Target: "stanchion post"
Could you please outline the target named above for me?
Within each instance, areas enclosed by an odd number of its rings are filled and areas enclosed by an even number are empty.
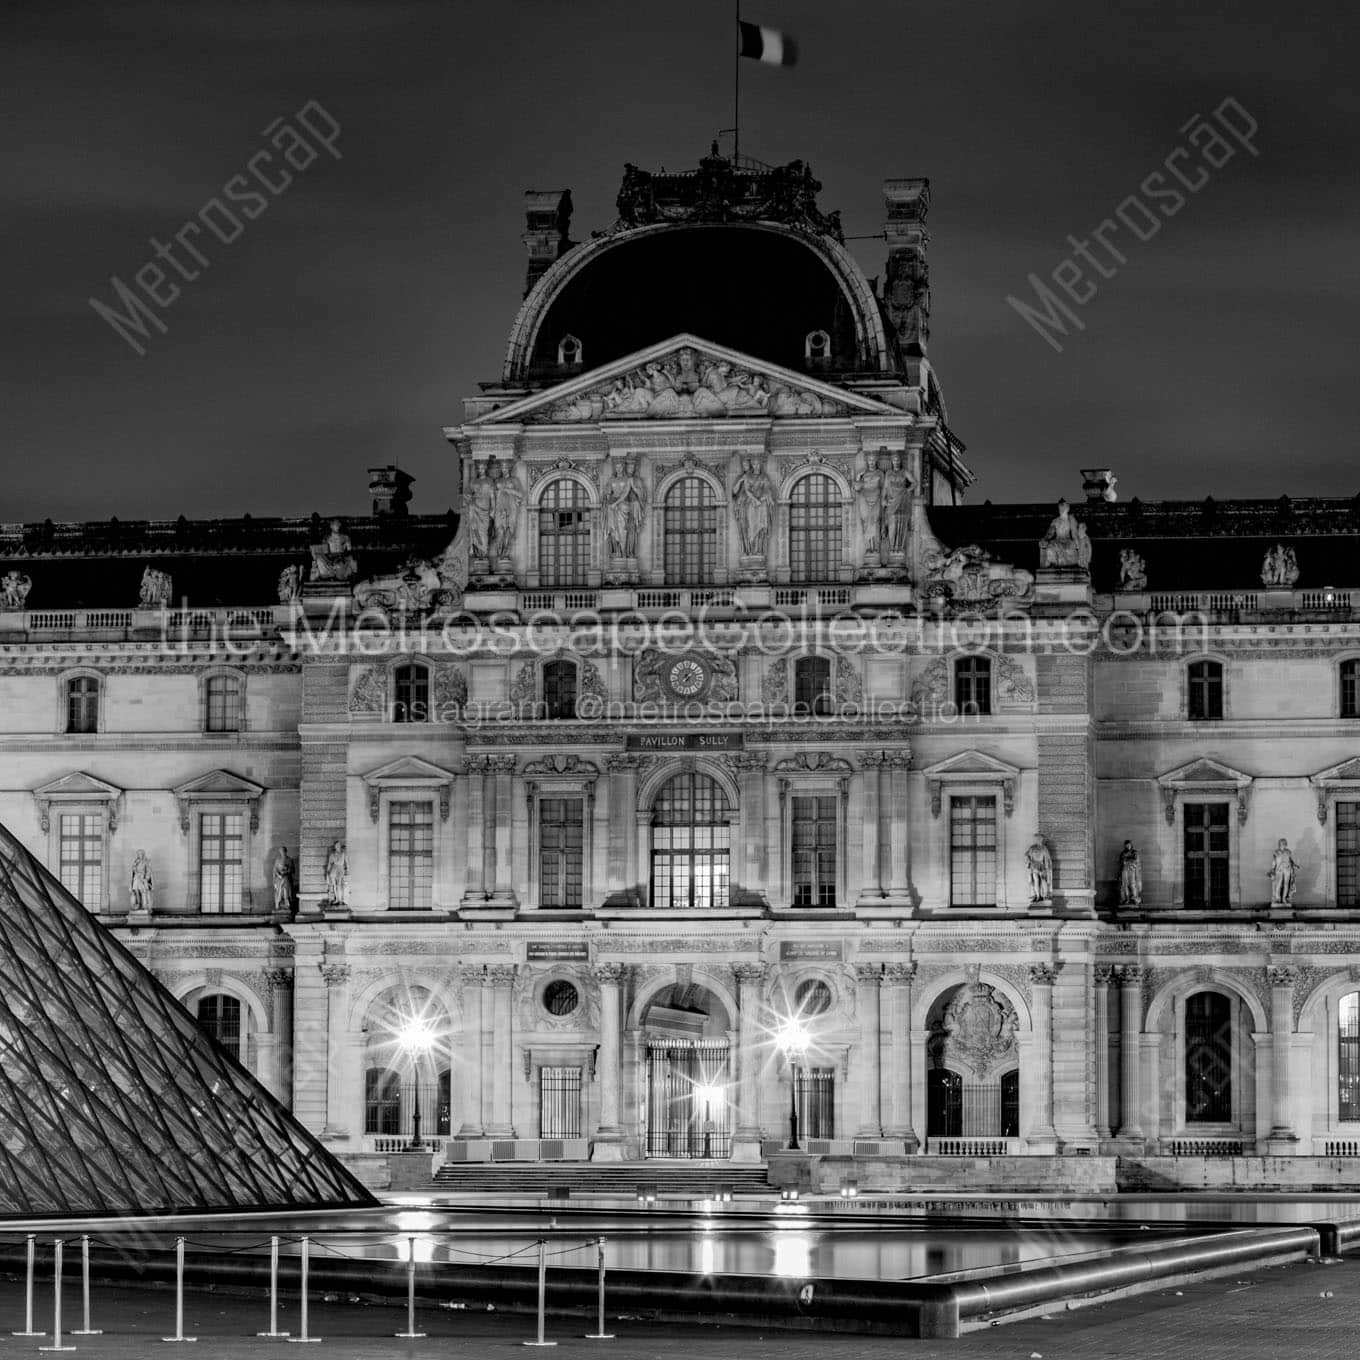
[[[303,1236],[300,1240],[300,1288],[301,1292],[300,1315],[300,1335],[288,1338],[289,1343],[318,1343],[322,1338],[309,1336],[309,1305],[308,1294],[309,1252],[310,1246],[309,1237]]]
[[[91,1328],[90,1283],[90,1237],[84,1234],[81,1239],[82,1293],[82,1314],[83,1326],[71,1334],[86,1336],[101,1335],[103,1330]]]
[[[269,1330],[257,1333],[259,1337],[283,1338],[288,1336],[288,1332],[279,1330],[277,1326],[278,1316],[279,1251],[280,1243],[278,1235],[270,1238],[270,1297]]]
[[[34,1330],[34,1311],[36,1240],[35,1235],[29,1233],[26,1237],[26,1283],[25,1306],[25,1327],[23,1331],[17,1331],[11,1334],[18,1337],[31,1337],[44,1336],[45,1332]]]
[[[415,1330],[415,1237],[411,1235],[408,1239],[408,1265],[407,1269],[408,1319],[407,1330],[394,1334],[398,1338],[415,1339],[424,1338],[426,1334]]]
[[[540,1239],[538,1243],[538,1287],[537,1332],[536,1340],[522,1342],[524,1346],[545,1347],[555,1346],[557,1342],[545,1340],[546,1261],[546,1240]]]
[[[176,1238],[176,1324],[174,1336],[161,1338],[163,1342],[195,1342],[197,1338],[184,1335],[184,1309],[183,1305],[185,1250],[185,1240],[182,1236]]]
[[[614,1334],[606,1333],[605,1299],[606,1279],[605,1238],[601,1237],[597,1240],[598,1258],[598,1313],[597,1332],[586,1334],[586,1339],[614,1339]]]
[[[64,1345],[62,1341],[62,1286],[64,1242],[57,1238],[54,1243],[53,1304],[52,1344],[38,1349],[47,1352],[55,1352],[72,1351],[76,1349],[73,1345]]]

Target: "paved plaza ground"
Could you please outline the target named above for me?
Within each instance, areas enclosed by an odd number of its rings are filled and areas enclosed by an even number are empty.
[[[832,1360],[839,1356],[984,1357],[1098,1360],[1102,1357],[1252,1360],[1306,1354],[1312,1360],[1354,1356],[1360,1331],[1360,1256],[1329,1265],[1302,1264],[1250,1272],[1068,1312],[1056,1307],[1051,1314],[973,1333],[957,1341],[915,1341],[892,1337],[843,1336],[708,1325],[651,1324],[630,1318],[610,1318],[616,1341],[590,1341],[580,1335],[589,1329],[576,1319],[548,1318],[547,1336],[558,1341],[556,1356],[631,1360]],[[183,1352],[232,1360],[236,1357],[299,1356],[294,1346],[252,1335],[267,1322],[264,1299],[200,1290],[186,1295],[186,1332],[199,1338],[195,1346],[164,1347],[158,1338],[173,1332],[173,1292],[157,1287],[95,1286],[92,1323],[106,1330],[101,1337],[66,1336],[77,1356],[119,1358]],[[521,1355],[520,1342],[533,1337],[534,1319],[528,1315],[422,1308],[417,1325],[430,1335],[423,1341],[398,1340],[390,1334],[405,1327],[405,1309],[381,1305],[315,1302],[311,1308],[312,1332],[325,1340],[301,1353],[347,1360],[365,1358]],[[0,1279],[0,1320],[6,1333],[23,1325],[22,1284],[12,1277]],[[4,1356],[34,1355],[52,1340],[5,1337],[0,1342]],[[65,1324],[79,1326],[79,1291],[73,1286],[65,1295]],[[40,1327],[50,1327],[51,1283],[38,1293]],[[288,1300],[280,1326],[296,1327],[296,1300]]]

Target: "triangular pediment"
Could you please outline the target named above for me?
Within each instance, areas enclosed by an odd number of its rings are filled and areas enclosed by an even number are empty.
[[[361,776],[366,784],[445,784],[456,778],[453,773],[417,756],[403,756],[387,763]]]
[[[689,334],[683,333],[478,417],[470,425],[480,427],[508,424],[599,424],[623,421],[819,418],[863,415],[902,417],[903,413],[895,407]]]
[[[929,779],[951,778],[1015,779],[1020,773],[1019,769],[985,753],[973,749],[953,755],[934,765],[922,770],[922,774]]]
[[[1310,781],[1316,785],[1360,783],[1360,755],[1329,767],[1311,776]]]
[[[122,795],[122,789],[83,771],[76,771],[49,782],[33,790],[34,796],[40,799],[103,800],[116,799]]]
[[[224,769],[217,769],[204,774],[175,787],[172,791],[176,799],[209,798],[219,798],[252,799],[261,797],[265,791],[264,786]]]
[[[1164,786],[1192,786],[1200,787],[1216,784],[1238,788],[1251,784],[1254,777],[1209,757],[1199,757],[1158,777],[1158,783]]]

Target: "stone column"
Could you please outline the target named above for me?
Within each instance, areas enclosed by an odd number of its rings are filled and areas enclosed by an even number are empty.
[[[862,773],[860,779],[863,812],[855,843],[846,843],[851,859],[859,868],[859,880],[856,897],[860,904],[878,906],[883,898],[883,884],[886,876],[885,851],[882,824],[884,783],[884,752],[867,752],[860,755],[859,762]]]
[[[1272,966],[1267,969],[1271,990],[1271,1045],[1272,1053],[1271,1114],[1272,1126],[1268,1142],[1268,1152],[1272,1155],[1291,1155],[1297,1151],[1298,1139],[1293,1127],[1290,1093],[1290,1063],[1293,1034],[1293,1004],[1296,969]]]
[[[345,1050],[351,968],[346,962],[328,961],[319,965],[327,990],[326,1071],[326,1121],[320,1136],[327,1140],[339,1140],[350,1136],[344,1103]]]
[[[1145,1135],[1140,1122],[1141,1098],[1141,1065],[1142,987],[1143,969],[1137,965],[1124,965],[1119,970],[1121,1010],[1121,1122],[1117,1134],[1119,1139],[1142,1140]]]
[[[466,871],[465,903],[481,904],[487,895],[485,869],[485,775],[487,756],[474,755],[467,758],[468,794]]]
[[[764,965],[756,961],[736,964],[732,969],[738,985],[739,1025],[736,1058],[737,1123],[733,1141],[733,1160],[760,1161],[762,1135],[759,1104],[761,984],[765,973]]]
[[[511,1086],[513,1063],[512,991],[515,977],[514,965],[496,965],[488,968],[487,977],[492,993],[491,1092],[491,1122],[486,1131],[489,1137],[514,1138],[511,1104]]]
[[[888,1126],[884,1130],[886,1137],[903,1140],[908,1153],[915,1153],[920,1146],[912,1121],[912,1084],[914,1055],[911,1028],[911,985],[916,969],[915,963],[887,963],[885,971],[889,1021],[892,1037],[891,1053],[893,1058],[889,1086]]]
[[[610,776],[609,797],[609,824],[607,893],[636,894],[638,885],[636,833],[638,773],[645,758],[632,751],[608,756],[604,764]]]
[[[1057,965],[1039,963],[1030,966],[1033,1000],[1033,1033],[1030,1051],[1033,1083],[1032,1122],[1026,1136],[1030,1152],[1056,1153],[1056,1134],[1053,1124],[1052,1093],[1052,989],[1057,973]]]
[[[293,973],[291,969],[272,968],[265,970],[264,979],[270,1015],[270,1029],[267,1063],[262,1063],[262,1078],[270,1091],[287,1107],[291,1108],[292,1067],[292,1047]],[[262,1058],[266,1054],[262,1044]]]
[[[516,899],[513,878],[514,869],[513,854],[513,774],[516,762],[515,756],[497,756],[488,757],[489,777],[493,785],[487,834],[492,850],[491,857],[493,869],[488,876],[491,903],[500,906],[514,906]]]
[[[1095,1050],[1094,1057],[1096,1116],[1095,1120],[1097,1139],[1106,1141],[1111,1135],[1109,1116],[1109,985],[1114,971],[1109,965],[1096,965],[1094,971],[1094,1001],[1095,1011],[1094,1040]]]
[[[483,1047],[485,1028],[485,969],[483,965],[465,965],[460,970],[461,994],[464,1021],[463,1038],[463,1076],[452,1084],[464,1101],[464,1117],[457,1136],[464,1138],[480,1138],[484,1135],[485,1115]]]
[[[909,771],[912,757],[909,749],[901,749],[887,753],[889,811],[887,853],[886,905],[911,905],[908,856],[909,838]]]
[[[883,973],[881,964],[860,963],[856,965],[859,1030],[859,1076],[861,1084],[861,1118],[856,1137],[882,1138],[882,1124],[880,1094],[880,992]]]
[[[621,1031],[620,988],[627,975],[627,966],[620,963],[600,963],[592,972],[600,992],[600,1053],[598,1067],[600,1086],[600,1126],[596,1133],[592,1155],[593,1161],[621,1161],[623,1151],[623,1132],[620,1120],[620,1039]]]
[[[740,803],[741,832],[744,844],[740,864],[741,877],[736,880],[747,891],[754,892],[766,886],[764,864],[766,845],[764,791],[767,756],[762,752],[737,752],[729,758],[737,773]]]

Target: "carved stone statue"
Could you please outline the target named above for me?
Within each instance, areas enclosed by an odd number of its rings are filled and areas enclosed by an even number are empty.
[[[1126,840],[1119,857],[1118,899],[1121,905],[1141,905],[1142,885],[1142,876],[1140,856],[1138,851],[1130,840]]]
[[[1036,832],[1036,838],[1026,852],[1025,859],[1029,882],[1030,903],[1046,903],[1051,901],[1052,893],[1052,860],[1042,836]]]
[[[854,497],[864,543],[865,554],[878,553],[880,549],[883,513],[884,485],[884,473],[875,457],[866,459],[866,466],[856,477],[854,487]]]
[[[1272,892],[1271,897],[1272,904],[1285,905],[1291,904],[1295,890],[1298,866],[1286,839],[1280,838],[1277,843],[1268,875],[1271,881]]]
[[[1147,587],[1146,565],[1142,556],[1131,548],[1123,548],[1120,555],[1120,589],[1126,591],[1144,591]]]
[[[322,543],[312,545],[310,550],[312,558],[310,580],[346,582],[352,579],[357,571],[357,563],[353,553],[351,539],[343,532],[340,519],[331,519],[329,526],[329,532]]]
[[[879,534],[880,542],[892,553],[905,553],[910,506],[911,479],[903,466],[903,454],[895,450],[889,457],[881,453],[878,462],[883,474],[882,501]]]
[[[606,541],[611,556],[632,559],[637,557],[641,528],[647,511],[647,493],[642,479],[637,472],[637,459],[616,459],[611,465],[611,476],[604,493],[604,513]]]
[[[337,839],[331,845],[328,851],[325,867],[326,890],[327,894],[326,905],[342,906],[347,905],[348,887],[348,863],[346,842],[342,839]]]
[[[295,863],[284,846],[279,846],[273,858],[271,876],[275,912],[291,912],[295,905]]]
[[[1039,544],[1040,567],[1074,567],[1089,568],[1091,551],[1091,545],[1084,526],[1071,515],[1068,503],[1065,499],[1059,499],[1057,515],[1050,524]]]
[[[165,608],[171,603],[173,596],[172,578],[168,573],[149,566],[144,568],[139,591],[139,607],[145,609]]]
[[[493,565],[509,555],[519,526],[519,514],[524,496],[512,462],[505,467],[494,457],[490,457],[477,471],[468,490],[468,498],[465,510],[472,556]]]
[[[277,595],[280,603],[289,603],[298,600],[301,594],[302,580],[302,568],[296,564],[291,564],[283,569],[280,573],[277,584]]]
[[[141,913],[148,913],[152,912],[154,884],[151,867],[145,851],[140,848],[135,854],[131,871],[130,889],[132,910]]]
[[[515,464],[512,459],[503,469],[495,490],[493,532],[490,546],[496,561],[509,557],[519,526],[521,509],[524,499],[524,493],[515,469]]]
[[[1300,574],[1295,552],[1292,548],[1277,544],[1265,554],[1260,578],[1265,586],[1280,588],[1292,588],[1297,581]]]
[[[20,610],[24,608],[26,599],[31,589],[32,581],[28,575],[11,569],[0,581],[0,607],[8,609]]]
[[[732,500],[744,557],[766,556],[775,508],[775,490],[760,458],[754,456],[742,460],[741,469],[733,485]]]
[[[354,597],[360,610],[376,610],[386,614],[426,611],[446,603],[447,596],[436,564],[419,559],[411,559],[401,571],[364,580],[354,587]]]

